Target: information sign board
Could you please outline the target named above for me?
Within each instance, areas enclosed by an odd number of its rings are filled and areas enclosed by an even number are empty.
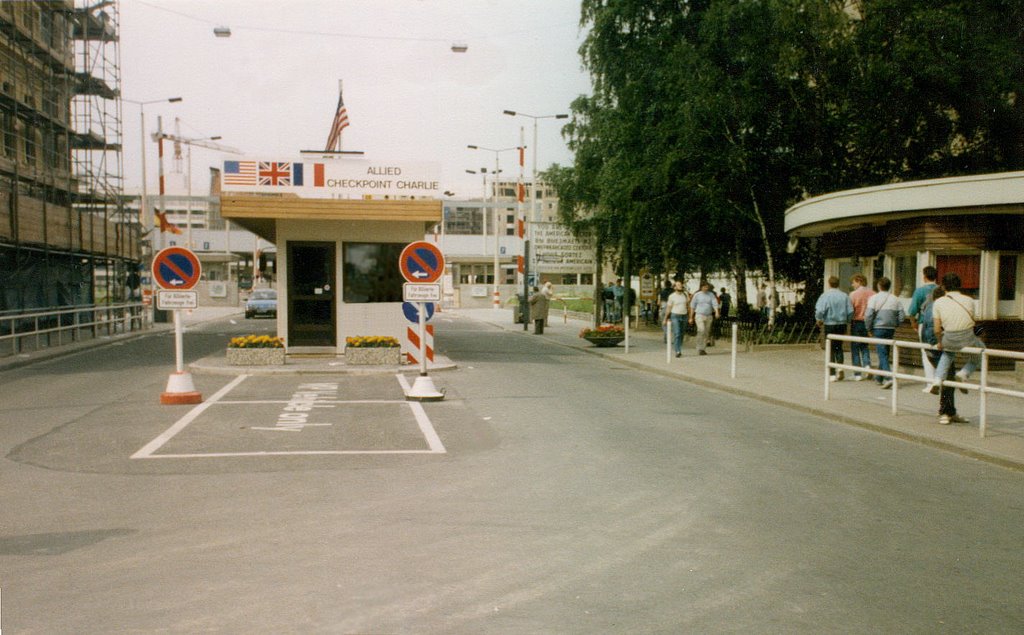
[[[403,300],[406,302],[441,302],[441,285],[437,283],[405,283],[403,286]]]
[[[161,290],[157,292],[157,308],[161,310],[196,309],[198,305],[197,300],[198,293],[195,291],[175,291]]]

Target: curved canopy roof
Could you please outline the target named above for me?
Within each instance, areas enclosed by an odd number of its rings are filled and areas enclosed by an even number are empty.
[[[804,200],[785,211],[785,231],[795,237],[811,237],[866,225],[882,225],[892,220],[922,216],[987,214],[1024,214],[1024,172],[1007,172],[994,174],[965,176],[906,182],[836,192]]]

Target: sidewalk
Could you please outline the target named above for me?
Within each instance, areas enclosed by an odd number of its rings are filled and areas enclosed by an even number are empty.
[[[0,372],[13,369],[51,359],[67,356],[84,350],[172,331],[174,327],[173,322],[156,323],[147,329],[112,335],[101,335],[96,337],[58,346],[53,346],[11,355],[0,357]],[[244,307],[200,307],[196,309],[184,311],[182,320],[185,331],[190,326],[234,316],[244,320]]]
[[[685,338],[683,357],[666,359],[666,349],[658,326],[643,326],[638,330],[631,330],[628,355],[624,343],[614,348],[596,348],[577,336],[581,328],[591,326],[589,322],[568,318],[553,309],[544,334],[539,336],[524,332],[522,324],[513,324],[512,310],[478,309],[462,309],[446,312],[450,316],[462,316],[555,344],[573,348],[610,359],[621,365],[678,379],[702,386],[775,404],[1012,468],[1024,470],[1024,402],[1015,398],[993,395],[988,397],[986,438],[979,437],[978,416],[980,401],[978,391],[956,395],[958,413],[971,423],[944,426],[937,423],[938,397],[922,392],[922,383],[900,382],[898,414],[894,416],[891,409],[892,391],[882,390],[871,381],[857,382],[847,381],[831,384],[829,401],[824,400],[824,353],[815,346],[785,346],[760,348],[753,352],[738,351],[735,379],[731,378],[731,342],[727,339],[718,340],[707,356],[697,357],[693,338]],[[1020,389],[1011,372],[992,373],[992,382]]]

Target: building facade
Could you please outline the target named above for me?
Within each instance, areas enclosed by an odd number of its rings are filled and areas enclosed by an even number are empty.
[[[0,311],[17,311],[118,301],[129,298],[140,260],[138,224],[124,212],[121,202],[122,180],[120,94],[117,2],[78,4],[70,0],[0,2],[0,274]]]

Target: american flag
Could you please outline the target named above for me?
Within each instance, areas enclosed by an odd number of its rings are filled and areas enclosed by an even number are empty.
[[[339,99],[334,118],[326,145],[325,151],[333,151],[341,149],[341,138],[342,130],[349,125],[347,110],[343,102],[343,96],[339,89]]]
[[[257,183],[257,161],[224,161],[223,184],[228,185],[255,186]]]

